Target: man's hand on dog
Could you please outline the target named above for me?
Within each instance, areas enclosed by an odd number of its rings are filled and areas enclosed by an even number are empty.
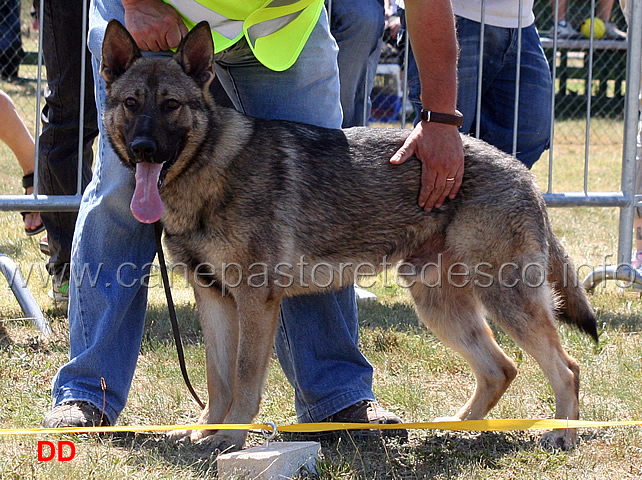
[[[182,38],[187,34],[188,30],[178,12],[170,5],[158,0],[123,0],[122,3],[125,10],[125,21],[126,27],[142,51],[150,51],[155,52],[164,51],[178,47]]]
[[[421,121],[406,140],[404,144],[389,161],[394,164],[401,164],[414,155],[422,162],[422,185],[418,200],[418,205],[428,212],[435,208],[440,208],[447,198],[453,199],[457,194],[462,183],[464,168],[464,158],[462,141],[458,129],[450,125],[428,123]]]

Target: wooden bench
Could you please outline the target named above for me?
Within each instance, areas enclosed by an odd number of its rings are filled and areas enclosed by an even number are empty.
[[[556,94],[556,114],[557,118],[582,117],[586,115],[587,92],[592,91],[591,104],[592,116],[616,117],[622,115],[624,106],[624,96],[622,88],[626,75],[626,62],[628,42],[619,40],[593,40],[592,45],[589,39],[558,39],[556,46],[552,38],[542,37],[541,42],[552,69],[554,50],[555,46],[558,52],[556,74],[557,85]],[[591,57],[590,53],[593,49],[592,62],[593,66],[592,71],[593,88],[587,88],[588,75]],[[609,91],[609,81],[613,82],[613,89]],[[579,89],[577,83],[570,80],[579,80]]]
[[[25,56],[22,61],[21,64],[28,65],[37,65],[38,63],[38,52],[31,52],[27,51],[29,52],[25,52]]]

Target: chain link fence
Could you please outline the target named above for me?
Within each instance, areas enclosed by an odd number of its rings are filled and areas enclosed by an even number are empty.
[[[18,79],[18,72],[20,64],[24,57],[25,53],[22,47],[21,22],[20,14],[21,12],[20,0],[2,0],[0,3],[0,31],[2,34],[0,37],[0,76],[3,80],[14,81]]]
[[[621,208],[619,258],[626,262],[631,250],[632,207],[637,107],[625,109],[625,95],[632,106],[637,97],[637,84],[634,97],[626,91],[627,59],[627,48],[634,50],[632,58],[640,55],[640,42],[629,46],[627,41],[595,38],[555,38],[553,0],[536,0],[534,8],[537,26],[554,78],[554,132],[549,158],[549,186],[545,196],[550,206],[608,206]],[[38,54],[39,37],[32,14],[32,0],[0,0],[0,89],[9,94],[26,124],[35,137],[42,104],[38,96],[47,85]],[[405,100],[405,50],[390,34],[385,36],[371,96],[371,110],[363,113],[373,126],[402,126],[411,124],[414,116],[410,103]],[[589,153],[591,158],[601,155],[606,147],[619,150],[617,156],[622,156],[622,186],[592,189],[588,179]],[[583,183],[578,192],[553,192],[552,187],[553,159],[558,145],[578,147],[578,152],[584,149],[584,155],[572,153],[579,166],[572,166],[573,177]],[[40,211],[58,211],[60,197],[34,198],[24,201],[1,191],[0,208],[7,210],[37,206]],[[568,0],[568,21],[576,30],[595,10],[597,0]],[[619,29],[626,30],[626,24],[616,1],[610,19]],[[638,15],[633,31],[638,39],[641,20]],[[625,149],[621,155],[623,139]]]
[[[555,121],[590,118],[615,120],[611,122],[602,122],[603,127],[592,133],[591,144],[597,145],[620,144],[622,139],[622,121],[624,113],[624,102],[627,59],[627,43],[624,39],[618,40],[599,38],[599,32],[596,27],[592,38],[588,38],[582,33],[575,39],[554,38],[554,7],[556,0],[537,0],[535,4],[536,21],[548,59],[555,76]],[[595,13],[600,2],[582,1],[569,1],[567,7],[567,21],[576,31],[581,31],[582,24]],[[554,140],[558,144],[570,144],[578,138],[582,138],[586,131],[585,126],[577,122],[575,127],[566,129],[563,136],[556,135]],[[619,30],[626,31],[626,23],[618,2],[614,1],[610,20]]]
[[[569,0],[567,4],[567,20],[578,33],[571,38],[562,37],[555,28],[555,13],[558,0],[535,0],[534,7],[535,21],[554,81],[554,92],[550,92],[553,105],[553,125],[551,149],[543,154],[538,163],[538,177],[549,206],[625,206],[630,191],[627,183],[633,180],[633,168],[626,163],[636,156],[623,152],[623,142],[633,143],[634,133],[625,134],[625,96],[629,94],[626,88],[627,65],[631,60],[628,49],[632,48],[632,57],[640,55],[639,44],[630,48],[627,39],[598,38],[600,33],[586,36],[579,31],[586,18],[594,18],[599,6],[599,0]],[[405,108],[401,92],[396,94],[398,83],[404,79],[404,53],[389,57],[384,47],[380,67],[372,94],[373,110],[370,121],[411,121],[415,113]],[[628,257],[630,248],[625,242],[631,230],[626,216],[621,216],[620,255],[624,262]],[[612,168],[621,169],[623,186],[605,180],[600,165],[607,163],[613,158]],[[609,19],[618,29],[626,31],[627,27],[619,3],[614,1]],[[638,120],[629,118],[630,128],[634,130]],[[390,95],[399,95],[395,102],[390,101]],[[394,108],[385,110],[392,103]],[[637,95],[637,83],[633,91]],[[616,163],[622,159],[622,167]],[[617,192],[621,187],[624,193]]]
[[[610,127],[602,128],[593,136],[592,144],[612,144],[621,142],[622,132],[621,121],[623,116],[627,50],[625,41],[598,39],[554,39],[554,22],[553,5],[556,0],[536,0],[535,7],[536,23],[552,70],[555,74],[555,120],[585,119],[590,106],[590,117],[611,119]],[[34,28],[32,0],[0,0],[0,88],[11,96],[24,120],[33,131],[36,117],[35,104],[37,69],[38,33]],[[404,48],[387,32],[384,38],[381,56],[371,97],[372,109],[366,117],[373,123],[411,123],[414,116],[410,104],[403,103],[404,61]],[[578,31],[585,18],[591,18],[592,1],[568,1],[568,22]],[[583,144],[586,127],[578,122],[576,127],[567,128],[555,135],[554,141],[558,144]],[[619,4],[615,2],[610,20],[620,29],[627,30]]]
[[[554,6],[557,0],[536,0],[534,7],[535,24],[539,31],[544,49],[555,78],[555,121],[560,121],[593,118],[615,120],[592,134],[591,144],[606,145],[620,144],[622,140],[622,126],[627,58],[627,44],[626,40],[598,39],[599,31],[591,40],[580,33],[581,24],[591,16],[591,8],[595,8],[594,1],[567,1],[567,21],[580,35],[572,38],[555,38],[554,25]],[[373,107],[370,117],[371,122],[391,122],[412,121],[414,114],[409,105],[405,109],[405,119],[402,110],[402,98],[404,71],[404,47],[388,36],[384,40],[381,58],[373,91],[371,96]],[[554,143],[567,145],[572,144],[583,145],[587,126],[581,122],[571,122],[555,134]],[[611,12],[611,21],[617,28],[626,31],[626,24],[617,0]]]
[[[37,21],[32,12],[32,0],[0,0],[0,88],[12,98],[20,115],[34,135],[36,121],[39,117],[36,111],[36,107],[38,70],[37,66],[38,60],[37,56],[39,38]]]

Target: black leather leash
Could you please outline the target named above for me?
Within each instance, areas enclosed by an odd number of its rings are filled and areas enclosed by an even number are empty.
[[[161,275],[166,298],[167,299],[168,309],[178,356],[179,363],[182,375],[186,385],[191,394],[199,406],[204,409],[205,405],[200,399],[194,389],[189,379],[185,363],[183,348],[178,324],[173,300],[169,284],[169,280],[161,242],[162,234],[162,224],[158,221],[154,223],[157,252],[159,260]]]

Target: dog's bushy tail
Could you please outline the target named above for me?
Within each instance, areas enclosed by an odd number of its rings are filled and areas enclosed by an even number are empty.
[[[579,280],[574,266],[566,251],[553,232],[549,223],[548,228],[549,260],[549,280],[559,299],[558,314],[561,321],[576,327],[590,336],[597,342],[598,340],[597,323],[594,311],[588,300],[585,290]]]

